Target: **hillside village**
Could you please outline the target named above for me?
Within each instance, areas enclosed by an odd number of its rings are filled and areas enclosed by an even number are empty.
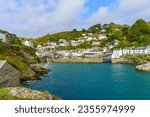
[[[78,31],[74,29],[72,32],[67,32],[66,35],[63,32],[59,34],[49,35],[49,34],[43,37],[37,38],[39,39],[29,40],[24,40],[22,43],[25,45],[36,49],[36,55],[39,57],[45,57],[49,59],[58,59],[79,58],[100,58],[106,55],[111,55],[111,58],[114,59],[120,58],[122,55],[131,54],[150,54],[150,28],[149,26],[144,20],[140,19],[132,26],[115,24],[113,23],[101,25],[102,24],[98,24],[94,26],[93,26],[86,30]],[[142,36],[137,37],[134,33],[135,32],[141,33],[141,35]],[[142,31],[146,33],[144,35],[140,32],[137,32],[141,30],[144,30]],[[144,29],[143,25],[144,23],[145,27]],[[73,38],[72,35],[76,35]]]
[[[118,39],[117,41],[116,39],[113,44],[109,44],[105,47],[101,48],[99,47],[101,42],[102,41],[108,38],[107,37],[105,34],[101,34],[97,35],[96,36],[91,33],[85,34],[84,32],[81,37],[80,37],[76,40],[70,40],[69,42],[64,39],[59,39],[58,43],[54,42],[48,42],[43,45],[45,46],[37,45],[37,50],[36,55],[40,57],[46,57],[58,59],[59,58],[70,58],[87,57],[100,57],[101,54],[104,53],[108,52],[110,50],[114,47],[118,45],[119,43]],[[78,47],[83,44],[86,44],[84,43],[89,43],[93,46],[90,48],[79,48],[67,50],[59,50],[59,48],[63,47],[67,47],[71,46],[74,47]]]

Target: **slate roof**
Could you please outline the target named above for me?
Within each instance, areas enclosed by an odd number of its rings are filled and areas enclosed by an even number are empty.
[[[6,60],[0,60],[0,70],[6,62]]]

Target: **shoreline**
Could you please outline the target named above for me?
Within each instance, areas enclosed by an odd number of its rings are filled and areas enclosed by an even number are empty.
[[[103,63],[103,60],[100,58],[75,58],[73,59],[50,59],[46,62],[53,63]]]
[[[106,63],[100,58],[77,58],[73,59],[50,59],[46,62],[51,63],[82,63],[80,64],[85,63],[92,63],[90,64],[95,63],[95,64],[102,63]],[[130,64],[135,65],[135,70],[141,71],[144,72],[150,72],[150,64],[148,63],[146,63],[147,66],[145,67],[145,63],[140,63],[142,64],[135,63],[129,60],[122,58],[118,58],[120,59],[112,59],[110,60],[112,61],[107,63],[116,64]]]

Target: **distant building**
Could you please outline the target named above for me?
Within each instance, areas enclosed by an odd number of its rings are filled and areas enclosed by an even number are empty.
[[[43,47],[45,51],[46,50],[55,49],[57,47],[57,43],[53,42],[49,42],[43,45],[45,46]]]
[[[119,43],[119,41],[117,40],[114,41],[114,46],[117,46]]]
[[[94,34],[90,33],[89,32],[88,36],[92,36]]]
[[[4,33],[0,32],[0,41],[1,41],[6,44],[9,45],[11,44],[12,40],[12,36],[10,34],[6,33]]]
[[[82,33],[82,36],[86,36],[85,32],[83,35]]]
[[[61,50],[56,52],[60,57],[61,55],[61,58],[68,58],[70,55],[70,53],[66,51]]]
[[[94,39],[92,37],[88,37],[87,40],[88,41],[92,41]]]
[[[82,39],[81,39],[77,41],[79,42],[78,43],[82,44],[82,43],[86,42]]]
[[[74,40],[71,40],[71,46],[78,46],[79,44],[79,42]]]
[[[35,54],[39,57],[47,57],[48,56],[48,52],[42,51],[37,51]]]
[[[150,54],[150,47],[134,47],[132,48],[126,48],[122,50],[122,53],[125,54]]]
[[[101,53],[99,50],[95,49],[87,49],[83,54],[83,56],[88,57],[99,57]]]
[[[62,47],[69,46],[69,43],[67,42],[62,42],[64,43],[59,43],[58,47],[59,46]]]
[[[100,34],[99,37],[100,40],[108,38],[107,37],[107,36],[103,34]]]
[[[103,32],[103,33],[107,31],[104,29],[102,29],[101,32]]]
[[[0,88],[3,87],[13,87],[21,85],[20,84],[20,74],[19,70],[18,70],[7,62],[8,61],[0,60]]]
[[[59,41],[59,45],[57,46],[64,47],[69,46],[69,43],[64,39],[60,39]]]
[[[130,54],[150,54],[150,47],[149,46],[147,47],[137,47],[127,48],[120,50],[122,49],[118,50],[114,50],[112,55],[111,58],[119,58],[123,55]]]
[[[40,50],[43,51],[43,47],[41,45],[37,45],[37,46],[36,50]]]
[[[114,50],[112,55],[111,58],[114,59],[120,58],[123,54],[121,49],[119,50]]]
[[[26,46],[28,46],[34,48],[33,43],[27,40],[23,42],[22,43]]]
[[[76,52],[72,52],[72,58],[81,58],[83,55],[83,53]]]
[[[59,39],[59,43],[65,43],[67,41],[64,39]]]
[[[100,42],[92,42],[92,46],[99,46],[100,44]]]

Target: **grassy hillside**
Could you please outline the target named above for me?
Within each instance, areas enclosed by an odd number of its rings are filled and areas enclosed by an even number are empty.
[[[20,41],[16,36],[17,35],[12,35],[12,38],[13,42],[9,46],[4,43],[3,44],[0,40],[0,60],[6,60],[12,65],[19,70],[22,74],[21,81],[32,79],[33,77],[36,78],[36,75],[29,66],[29,64],[33,63],[37,63],[38,59],[35,54],[35,50],[34,49],[23,45]]]
[[[50,41],[54,42],[58,42],[60,38],[61,39],[66,39],[68,41],[74,39],[76,39],[80,37],[82,33],[79,31],[70,31],[66,32],[62,32],[54,34],[50,34],[52,35],[48,34],[42,37],[37,38],[31,41],[35,44],[34,45],[42,44],[40,45],[42,45],[47,42]]]

